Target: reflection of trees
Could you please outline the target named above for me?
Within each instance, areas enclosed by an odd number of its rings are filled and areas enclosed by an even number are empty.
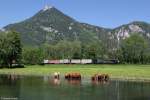
[[[20,100],[147,100],[150,98],[149,94],[150,92],[150,85],[149,83],[137,82],[131,82],[115,81],[111,81],[108,83],[101,83],[93,84],[89,82],[89,83],[84,82],[84,80],[81,81],[83,82],[76,80],[61,80],[61,84],[60,85],[60,80],[53,80],[53,78],[51,77],[25,77],[21,78],[14,76],[0,76],[0,95],[5,96],[18,97],[22,99]]]
[[[66,79],[67,83],[73,85],[81,85],[81,80],[78,80]]]
[[[117,94],[116,92],[117,96],[117,100],[120,100],[120,96],[119,85],[119,81],[116,81],[116,86]]]
[[[110,81],[94,81],[96,80],[90,82],[92,83],[90,84],[95,85],[109,85]]]
[[[20,93],[20,78],[16,75],[0,75],[0,96],[3,97],[9,97],[7,98],[12,97],[16,98],[17,96],[17,99]]]
[[[21,97],[26,99],[23,100],[30,100],[28,99],[32,98],[32,100],[49,100],[47,99],[54,100],[134,100],[140,98],[139,100],[146,100],[149,98],[150,88],[150,84],[142,83],[130,82],[112,81],[108,82],[110,83],[99,83],[95,84],[87,83],[89,84],[80,81],[68,80],[61,80],[61,84],[60,85],[56,85],[55,82],[57,83],[58,80],[53,80],[53,78],[51,77],[45,77],[43,81],[43,78],[38,78],[32,77],[34,78],[26,78],[22,80],[21,85]]]
[[[117,95],[118,99],[116,100],[148,100],[150,97],[149,95],[150,91],[150,85],[148,83],[138,82],[117,82],[116,89],[117,87]]]
[[[18,80],[19,80],[18,76],[16,75],[0,75],[0,82],[1,84],[12,85],[16,85]]]
[[[46,86],[45,88],[46,85],[44,81],[43,82],[43,77],[28,76],[24,77],[21,79],[21,81],[20,96],[21,100],[44,100],[43,97],[44,99],[44,95],[45,91],[44,93]]]

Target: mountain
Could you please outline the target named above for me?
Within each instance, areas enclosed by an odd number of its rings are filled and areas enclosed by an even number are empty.
[[[122,39],[126,39],[124,38],[128,37],[133,33],[138,33],[142,36],[149,40],[150,38],[150,24],[146,23],[147,22],[134,21],[134,22],[124,25],[121,26],[117,28],[113,29],[113,31],[112,32],[116,35],[118,40]]]
[[[2,28],[1,30],[0,28],[0,32],[5,32],[5,29]]]
[[[30,45],[39,45],[45,43],[56,43],[60,41],[60,40],[64,40],[64,39],[69,41],[78,40],[84,42],[91,41],[97,39],[99,39],[101,33],[107,33],[107,29],[94,26],[88,24],[80,23],[72,18],[64,14],[58,10],[54,7],[48,7],[46,6],[45,8],[41,10],[36,14],[32,17],[26,20],[19,23],[12,24],[5,27],[4,28],[4,29],[9,30],[14,30],[21,33],[22,39],[23,44]]]
[[[138,33],[145,37],[146,39],[150,40],[150,24],[143,22],[139,22],[137,21],[112,29],[105,28],[88,24],[84,23],[81,23],[70,17],[66,15],[54,7],[46,6],[45,8],[41,10],[36,14],[32,17],[21,22],[9,25],[3,28],[6,30],[13,30],[18,32],[21,33],[22,42],[24,45],[28,45],[37,46],[41,45],[45,43],[53,44],[57,43],[62,40],[72,41],[77,40],[75,41],[80,41],[83,43],[87,43],[98,40],[102,40],[101,41],[108,49],[112,50],[117,48],[120,41],[125,38],[130,36],[133,33]]]

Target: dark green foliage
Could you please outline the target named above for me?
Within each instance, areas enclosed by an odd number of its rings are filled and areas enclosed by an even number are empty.
[[[12,67],[13,62],[14,63],[19,64],[21,63],[22,49],[20,37],[20,34],[16,32],[9,32],[5,33],[0,33],[0,66]]]
[[[92,58],[90,59],[98,58],[102,58],[104,54],[102,48],[103,50],[103,46],[101,42],[99,41],[93,41],[92,43],[82,44],[81,42],[75,41],[69,42],[65,40],[62,40],[62,41],[54,45],[52,45],[46,44],[42,46],[44,47],[42,47],[45,53],[45,59],[81,59],[85,58],[89,59]]]
[[[102,49],[103,49],[103,46],[101,42],[99,41],[93,41],[93,42],[85,44],[82,45],[82,58],[88,58],[86,59],[90,58],[92,59],[99,58],[103,58],[103,55],[104,53]]]
[[[128,63],[133,63],[131,64],[140,63],[144,63],[145,59],[146,61],[145,55],[146,57],[146,51],[148,48],[148,43],[143,37],[138,35],[139,34],[133,34],[128,38],[127,38],[122,42],[120,52],[118,52],[118,54],[120,53],[120,57],[121,61]]]
[[[27,49],[27,47],[23,49],[23,63],[29,65],[42,64],[43,62],[44,57],[44,53],[42,49],[41,48],[37,48],[33,47],[35,48],[31,47],[33,48],[29,47]]]
[[[77,41],[69,42],[65,40],[62,40],[62,41],[58,43],[55,45],[50,45],[46,44],[43,46],[45,53],[45,58],[48,59],[69,59],[74,58],[78,57],[76,58],[82,58],[80,57],[81,53],[81,50],[80,52],[81,48],[81,43]]]

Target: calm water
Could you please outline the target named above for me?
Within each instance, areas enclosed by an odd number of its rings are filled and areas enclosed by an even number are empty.
[[[131,82],[115,81],[111,81],[107,83],[93,83],[88,79],[84,79],[80,82],[81,81],[66,81],[63,79],[60,80],[62,81],[54,80],[50,77],[44,76],[46,77],[31,77],[19,76],[21,77],[15,76],[11,76],[1,75],[0,78],[0,100],[3,99],[9,98],[13,100],[13,99],[20,100],[150,100],[150,83],[146,82]]]

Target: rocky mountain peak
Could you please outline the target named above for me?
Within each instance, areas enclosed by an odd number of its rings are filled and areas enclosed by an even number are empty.
[[[5,30],[6,29],[2,28],[1,27],[0,32],[5,32]]]
[[[50,5],[45,5],[45,8],[44,6],[43,11],[46,11],[51,9],[52,8],[54,7]]]

